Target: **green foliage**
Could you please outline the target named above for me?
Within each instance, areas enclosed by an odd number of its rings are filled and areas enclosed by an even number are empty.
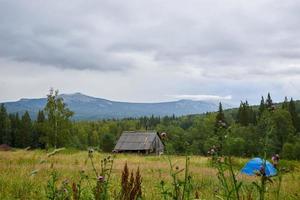
[[[178,200],[185,200],[194,199],[192,195],[193,187],[192,180],[192,176],[190,173],[189,169],[190,161],[190,157],[186,156],[185,161],[185,167],[181,169],[173,163],[170,157],[169,156],[167,157],[169,164],[169,173],[172,181],[170,186],[165,180],[161,180],[159,186],[161,193],[162,199],[167,200],[167,199]],[[180,178],[180,176],[183,172],[183,179]]]
[[[265,105],[267,106],[265,107],[269,110],[272,110],[273,108],[273,101],[272,101],[270,93],[268,93]]]
[[[243,126],[248,126],[250,124],[255,124],[256,122],[256,114],[253,110],[252,107],[250,107],[247,101],[245,102],[241,102],[240,106],[238,110],[237,117],[237,123],[241,124]]]
[[[80,149],[86,149],[90,147],[96,147],[104,151],[109,152],[112,150],[117,140],[123,131],[152,129],[161,132],[166,132],[169,140],[166,146],[169,154],[183,154],[187,152],[191,154],[204,155],[215,145],[223,154],[241,156],[258,156],[264,148],[264,139],[267,132],[271,131],[268,138],[267,151],[268,156],[276,153],[283,154],[285,143],[292,144],[294,149],[299,148],[300,137],[298,128],[300,121],[298,116],[300,112],[299,102],[285,100],[282,105],[274,104],[269,93],[266,102],[262,96],[261,106],[250,106],[247,101],[241,103],[239,109],[224,110],[220,102],[218,112],[199,115],[193,115],[177,117],[173,116],[158,117],[152,116],[148,117],[121,119],[115,120],[115,119],[96,121],[71,121],[72,113],[57,92],[51,90],[48,96],[48,101],[45,109],[38,112],[36,121],[31,121],[29,113],[25,112],[20,118],[18,113],[7,113],[4,105],[1,105],[0,114],[0,144],[5,143],[14,147],[25,148],[29,146],[32,148],[41,148],[64,147]],[[299,159],[299,151],[294,150],[289,157],[295,159]]]
[[[222,157],[217,157],[219,158],[215,160],[215,164],[217,168],[218,172],[217,174],[221,190],[218,195],[216,195],[217,198],[226,199],[235,199],[237,200],[242,199],[241,191],[243,182],[237,180],[237,177],[235,172],[233,168],[232,159],[231,157],[225,157],[222,162]],[[226,176],[226,173],[229,173],[229,177]]]
[[[22,116],[20,125],[20,129],[19,133],[16,137],[16,146],[21,148],[25,148],[30,146],[31,144],[31,140],[32,126],[32,122],[28,112],[26,111],[24,115]]]
[[[228,155],[243,156],[244,156],[245,148],[245,143],[246,143],[244,139],[239,137],[233,138],[230,137],[226,139],[226,147],[225,145],[226,152]]]
[[[10,125],[10,120],[9,118],[5,107],[4,104],[1,104],[0,111],[0,144],[4,143],[5,144],[11,145],[12,141],[12,138],[10,133],[11,123]]]
[[[289,110],[289,104],[288,99],[289,98],[285,97],[284,102],[282,104],[281,108],[285,110]]]
[[[67,145],[70,134],[71,123],[70,120],[73,114],[73,112],[69,110],[63,100],[58,94],[58,90],[57,89],[54,93],[53,89],[50,89],[50,93],[47,96],[47,103],[44,110],[47,117],[47,133],[46,142],[49,147],[59,147]]]
[[[106,152],[111,152],[113,150],[115,143],[116,139],[114,138],[112,134],[105,133],[101,135],[100,140],[100,149]]]
[[[294,148],[293,144],[289,143],[285,143],[283,146],[282,153],[283,158],[288,159],[292,159],[294,158],[293,154],[294,156]]]
[[[292,122],[295,128],[299,133],[300,129],[300,119],[297,112],[296,111],[296,106],[294,101],[291,97],[290,103],[289,101],[288,109],[290,113],[292,120]]]
[[[38,114],[36,122],[34,123],[34,127],[32,132],[32,136],[31,145],[33,148],[40,148],[44,149],[46,146],[46,119],[43,111],[39,111]]]
[[[262,114],[266,109],[265,100],[264,102],[264,98],[262,95],[261,100],[259,107],[259,116],[263,115]]]

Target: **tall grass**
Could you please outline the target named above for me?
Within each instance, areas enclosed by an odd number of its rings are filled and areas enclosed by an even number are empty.
[[[239,174],[239,169],[246,159],[218,156],[214,167],[208,166],[209,159],[197,156],[177,156],[169,155],[159,157],[151,156],[125,155],[119,154],[115,157],[96,152],[78,152],[65,154],[63,150],[49,157],[42,151],[19,151],[0,153],[0,199],[72,199],[76,200],[83,199],[168,199],[237,199],[246,200],[259,199],[261,195],[252,181],[261,186],[261,176],[249,177]],[[300,197],[299,169],[300,163],[293,161],[284,161],[278,165],[281,169],[279,175],[271,178],[272,182],[266,181],[264,199],[296,199]],[[122,174],[126,171],[127,176],[126,182]],[[124,169],[127,164],[127,170]]]

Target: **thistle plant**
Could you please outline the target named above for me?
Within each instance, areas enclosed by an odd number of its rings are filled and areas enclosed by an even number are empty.
[[[168,188],[164,180],[161,180],[160,183],[159,187],[161,191],[161,195],[163,199],[168,199],[179,200],[194,199],[191,195],[193,190],[192,179],[192,177],[189,171],[190,159],[186,151],[185,162],[185,167],[181,169],[176,165],[177,164],[172,162],[171,158],[168,152],[167,153],[167,158],[169,165],[169,174],[172,180],[172,184],[171,188]],[[181,173],[184,173],[184,178],[182,179],[179,177]],[[164,139],[166,143],[167,141],[167,137],[163,137],[162,139]],[[184,149],[187,149],[188,144],[186,144],[186,148]]]
[[[110,156],[107,157],[101,160],[100,165],[100,171],[97,170],[94,163],[93,156],[94,150],[92,149],[90,149],[88,153],[88,157],[91,163],[95,177],[93,180],[96,180],[96,184],[93,190],[93,192],[95,200],[105,200],[110,199],[109,196],[109,188],[110,180],[114,162],[114,159]]]
[[[234,171],[233,167],[232,158],[229,156],[223,158],[222,160],[220,156],[217,160],[215,165],[216,165],[218,171],[217,174],[221,189],[222,192],[216,196],[217,198],[222,199],[235,199],[240,200],[241,198],[241,190],[243,182],[237,180],[236,174]],[[226,176],[227,172],[230,173],[228,177]]]

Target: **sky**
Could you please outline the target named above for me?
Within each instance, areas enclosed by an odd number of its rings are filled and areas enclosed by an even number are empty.
[[[283,1],[275,0],[190,0],[186,1],[170,0],[153,0],[149,1],[135,0],[63,0],[55,1],[33,0],[0,0],[0,102],[13,101],[23,98],[32,98],[45,97],[51,87],[63,93],[73,93],[80,92],[87,95],[113,100],[135,102],[150,102],[171,101],[181,99],[224,101],[234,104],[247,100],[252,104],[259,103],[261,96],[270,92],[274,101],[282,101],[285,96],[300,100],[300,2],[287,0]]]

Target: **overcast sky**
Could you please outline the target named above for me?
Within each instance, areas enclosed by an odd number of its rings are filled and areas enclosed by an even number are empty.
[[[0,0],[0,102],[17,100],[21,98],[44,97],[51,86],[63,93],[72,93],[79,92],[89,95],[113,100],[139,102],[154,102],[180,99],[209,100],[219,100],[235,103],[247,99],[252,103],[259,103],[261,95],[266,95],[269,90],[275,101],[283,100],[285,96],[300,99],[300,1],[252,0],[227,1],[223,0],[190,0],[186,1],[166,0],[153,0],[149,1],[137,0],[61,0],[57,1],[11,0]]]

